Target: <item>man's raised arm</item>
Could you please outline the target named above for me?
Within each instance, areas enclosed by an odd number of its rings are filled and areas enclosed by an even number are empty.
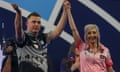
[[[63,11],[60,19],[57,25],[53,31],[52,33],[52,37],[53,39],[59,36],[63,30],[63,29],[65,26],[67,18],[66,13],[64,8],[63,7]],[[48,39],[50,37],[49,35]]]
[[[24,32],[23,34],[22,22],[22,18],[21,11],[17,5],[15,4],[11,4],[13,8],[16,12],[15,22],[14,26],[15,24],[15,28],[16,40],[18,41],[22,41],[23,37]]]

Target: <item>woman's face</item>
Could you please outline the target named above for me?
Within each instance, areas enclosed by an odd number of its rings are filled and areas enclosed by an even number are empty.
[[[96,28],[93,28],[88,30],[86,35],[86,39],[88,43],[96,43],[98,40],[98,32]]]

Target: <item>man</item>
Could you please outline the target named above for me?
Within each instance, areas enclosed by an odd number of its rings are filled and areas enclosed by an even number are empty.
[[[28,15],[26,23],[27,29],[26,31],[23,31],[22,24],[22,18],[21,11],[16,4],[12,4],[12,6],[16,12],[15,25],[15,29],[17,45],[18,47],[17,46],[17,51],[19,67],[20,72],[49,72],[48,69],[49,69],[48,64],[47,48],[46,48],[49,42],[53,39],[54,39],[59,36],[62,31],[64,26],[65,26],[66,18],[66,14],[64,9],[61,17],[61,18],[56,27],[54,30],[47,33],[40,33],[41,23],[41,18],[39,14],[35,12],[34,12],[29,15]]]
[[[0,72],[2,68],[3,59],[4,61],[5,56],[3,56],[3,52],[1,46],[0,44]]]
[[[3,50],[3,53],[6,57],[3,62],[2,65],[2,72],[18,72],[18,60],[16,52],[16,44],[15,39],[11,39],[11,38],[6,41],[6,46]]]

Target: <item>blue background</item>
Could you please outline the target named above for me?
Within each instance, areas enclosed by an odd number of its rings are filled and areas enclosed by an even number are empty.
[[[94,23],[98,25],[100,29],[101,39],[101,43],[102,43],[110,49],[111,56],[114,63],[114,65],[113,66],[116,71],[116,72],[120,72],[120,50],[119,46],[120,42],[120,32],[119,32],[114,28],[107,22],[99,16],[89,9],[82,4],[80,3],[76,0],[70,0],[72,7],[72,13],[77,27],[82,38],[85,38],[83,37],[84,33],[84,25],[85,25],[89,23]],[[66,56],[67,53],[70,46],[70,44],[61,38],[59,36],[56,40],[52,41],[48,48],[48,52],[53,64],[54,71],[52,72],[59,72],[60,64],[62,58]],[[3,34],[2,33],[3,31],[1,27],[2,22],[6,23],[5,24],[5,28],[4,33],[5,31],[5,39],[16,36],[15,35],[14,28],[14,21],[15,13],[12,12],[7,10],[0,7],[0,39],[1,39]],[[106,11],[112,15],[110,16],[112,16],[120,22],[120,0],[91,0],[95,3],[101,7]],[[44,13],[44,11],[40,13],[43,18],[47,20],[48,20],[49,16],[50,16],[49,14],[51,11],[53,6],[52,4],[50,11],[47,15]],[[71,34],[71,30],[70,30],[68,22],[67,23],[64,30],[70,34]],[[61,10],[56,20],[55,24],[57,23],[60,17],[61,13]],[[29,6],[28,4],[28,8],[26,4],[26,8],[30,10]],[[39,8],[39,7],[36,9],[34,10],[40,9],[44,10],[43,8]],[[25,18],[23,16],[23,23],[25,22]],[[55,2],[55,1],[52,0],[54,5]],[[47,9],[45,9],[45,11],[46,13]],[[31,2],[34,4],[32,0]],[[13,0],[16,1],[18,0]],[[48,1],[50,0],[46,0]],[[24,27],[25,29],[25,26]]]
[[[4,0],[7,2],[11,3],[15,3],[20,6],[20,7],[25,9],[31,12],[34,11],[39,12],[42,17],[47,20],[48,20],[51,13],[57,1],[58,0]]]

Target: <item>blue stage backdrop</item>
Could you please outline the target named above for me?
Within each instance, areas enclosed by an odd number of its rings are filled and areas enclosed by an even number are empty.
[[[120,42],[120,0],[70,0],[72,8],[71,8],[74,19],[77,27],[82,38],[85,38],[83,37],[84,33],[84,25],[91,23],[97,24],[99,26],[100,30],[101,38],[101,42],[110,49],[110,51],[114,64],[114,66],[113,66],[116,71],[116,72],[120,72],[120,50],[119,46]],[[0,38],[2,42],[2,37],[3,35],[6,39],[15,36],[14,24],[15,12],[12,8],[10,4],[13,3],[15,3],[19,5],[22,10],[23,20],[23,25],[24,29],[26,28],[25,25],[26,16],[31,12],[35,11],[39,12],[42,18],[42,31],[44,32],[48,32],[48,31],[53,29],[57,23],[59,19],[61,14],[62,6],[63,1],[61,0],[0,0]],[[49,55],[51,58],[53,65],[54,72],[59,72],[60,64],[62,58],[66,56],[67,53],[71,43],[73,42],[73,39],[71,35],[71,31],[69,27],[69,24],[67,23],[63,32],[60,37],[53,41],[51,43],[48,48],[48,51]]]

